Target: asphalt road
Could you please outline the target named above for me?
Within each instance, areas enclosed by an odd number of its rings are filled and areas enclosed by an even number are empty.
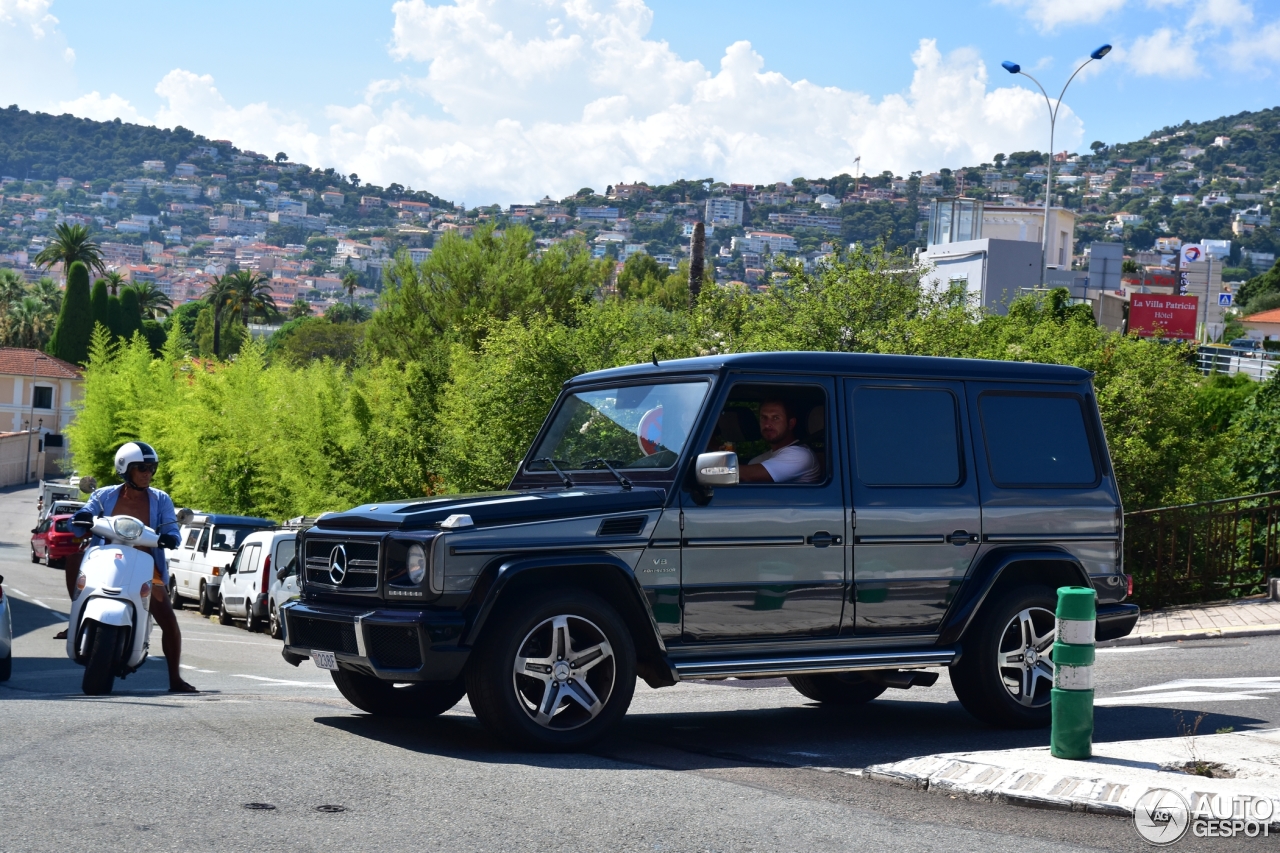
[[[895,691],[856,711],[820,708],[779,680],[683,684],[655,692],[642,684],[619,734],[585,755],[535,755],[509,752],[480,729],[465,702],[431,724],[375,720],[347,705],[322,670],[286,665],[271,638],[181,612],[186,677],[206,692],[194,697],[170,697],[162,660],[153,661],[101,699],[79,695],[80,670],[51,636],[64,625],[67,606],[61,571],[29,563],[28,532],[35,519],[34,489],[0,492],[0,573],[13,610],[16,640],[13,678],[0,686],[0,851],[262,849],[315,851],[439,849],[456,850],[1009,850],[1146,849],[1126,819],[1042,811],[919,793],[830,771],[937,752],[1045,745],[1048,731],[1008,732],[987,729],[964,713],[944,676],[934,687]],[[1099,652],[1097,741],[1183,735],[1203,712],[1199,733],[1280,726],[1280,637],[1125,648]],[[1242,840],[1202,849],[1261,849]],[[275,809],[247,809],[249,803],[270,803]]]

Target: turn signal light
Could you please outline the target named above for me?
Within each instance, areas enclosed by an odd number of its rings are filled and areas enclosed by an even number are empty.
[[[146,598],[150,596],[151,592],[152,585],[150,581],[148,581],[143,583],[140,589],[139,594],[141,597]]]
[[[216,577],[220,575],[220,571],[219,567],[215,566],[212,569],[212,576]]]
[[[86,577],[83,573],[77,576],[76,586],[76,590],[81,592],[85,588],[87,581]]]

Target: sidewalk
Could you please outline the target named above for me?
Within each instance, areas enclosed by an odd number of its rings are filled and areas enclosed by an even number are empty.
[[[1128,646],[1184,640],[1256,636],[1280,634],[1280,602],[1263,596],[1239,600],[1143,612],[1131,635],[1115,640],[1102,642],[1098,646]]]
[[[1126,816],[1133,814],[1136,803],[1151,789],[1175,790],[1192,807],[1220,804],[1234,797],[1273,801],[1271,826],[1280,830],[1280,728],[1196,737],[1100,743],[1094,745],[1092,758],[1081,762],[1052,758],[1047,747],[925,756],[850,772],[876,780],[938,792],[1035,807]],[[1217,763],[1234,778],[1208,778],[1173,770],[1192,760]]]

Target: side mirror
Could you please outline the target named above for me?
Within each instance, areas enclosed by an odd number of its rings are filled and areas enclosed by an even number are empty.
[[[32,528],[31,531],[32,534],[34,534],[38,533],[38,528]]]
[[[234,564],[229,564],[224,567],[223,571],[224,575],[227,575],[235,573]]]
[[[696,481],[699,486],[709,489],[719,486],[730,486],[739,484],[738,459],[736,452],[726,451],[701,453],[696,457],[695,470]]]

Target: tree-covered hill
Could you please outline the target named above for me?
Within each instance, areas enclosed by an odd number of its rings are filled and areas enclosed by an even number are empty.
[[[0,175],[51,181],[61,176],[79,180],[118,179],[133,173],[144,160],[163,160],[169,168],[190,155],[195,147],[212,144],[208,140],[180,126],[172,130],[125,123],[118,120],[102,122],[78,118],[68,114],[58,116],[22,110],[15,105],[0,110]]]

